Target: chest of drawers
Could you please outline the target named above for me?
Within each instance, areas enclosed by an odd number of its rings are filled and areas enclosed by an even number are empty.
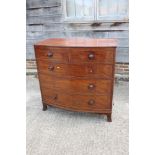
[[[39,42],[34,45],[39,79],[43,106],[43,110],[47,110],[47,105],[49,105],[69,110],[85,112],[99,113],[107,115],[108,122],[111,122],[112,108],[113,87],[114,81],[115,53],[116,47],[116,40],[112,39],[84,39],[80,38],[76,39],[60,39],[56,38],[54,39],[49,39]]]

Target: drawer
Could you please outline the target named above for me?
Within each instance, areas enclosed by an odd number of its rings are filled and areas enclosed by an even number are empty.
[[[40,81],[42,89],[42,94],[47,95],[49,95],[54,92],[52,91],[56,92],[72,94],[111,94],[112,86],[112,80],[108,80],[98,79],[99,80],[91,79],[61,79],[49,78],[48,76],[40,75]]]
[[[70,62],[74,62],[72,63],[79,62],[100,62],[104,63],[113,64],[114,62],[114,56],[115,48],[72,48],[70,52]]]
[[[75,95],[57,94],[51,94],[51,96],[43,96],[43,102],[49,105],[55,105],[61,107],[65,107],[69,109],[80,110],[80,111],[83,110],[94,111],[98,110],[99,111],[107,109],[111,109],[111,105],[110,103],[111,99],[110,96],[104,95]]]
[[[47,61],[38,61],[38,71],[41,73],[49,74],[51,76],[63,77],[61,76],[70,77],[91,77],[108,78],[113,78],[113,65],[101,64],[91,64],[93,63],[85,64],[70,64],[54,63]]]
[[[35,46],[35,51],[36,59],[47,59],[53,62],[66,62],[64,63],[68,62],[68,49],[66,48],[59,48],[47,47],[43,47],[37,46],[36,48]]]

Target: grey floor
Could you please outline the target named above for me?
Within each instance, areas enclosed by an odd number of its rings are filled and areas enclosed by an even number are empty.
[[[128,82],[121,82],[115,85],[114,97],[113,116],[113,122],[111,123],[107,122],[106,116],[96,114],[84,113],[80,113],[62,110],[57,108],[49,107],[47,111],[43,112],[42,110],[41,97],[40,95],[38,79],[33,77],[27,77],[27,140],[27,155],[128,155]]]

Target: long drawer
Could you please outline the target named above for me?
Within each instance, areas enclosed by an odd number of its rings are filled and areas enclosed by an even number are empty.
[[[79,62],[90,63],[88,62],[99,63],[114,64],[114,53],[115,49],[113,48],[65,48],[47,47],[38,46],[34,48],[36,49],[35,50],[36,58],[39,59],[47,59],[52,61],[53,62],[62,62],[66,63],[68,62],[75,63]]]
[[[110,105],[111,100],[110,96],[104,95],[75,95],[57,94],[54,93],[49,96],[43,96],[43,102],[49,105],[56,105],[60,107],[69,108],[76,110],[80,110],[97,111],[97,110],[99,111],[107,109],[111,109],[111,103]]]
[[[42,93],[45,95],[49,95],[54,92],[66,93],[73,94],[109,94],[111,93],[112,85],[112,80],[94,79],[80,79],[82,80],[76,79],[65,79],[51,78],[48,76],[44,75],[40,75],[40,82],[42,90]]]
[[[64,76],[71,77],[69,76],[75,77],[79,77],[88,76],[104,78],[113,78],[113,65],[108,65],[99,63],[93,64],[94,63],[84,64],[85,63],[79,64],[70,64],[54,63],[50,61],[46,60],[38,60],[38,71],[42,73],[48,74],[52,76],[57,76],[61,77]]]

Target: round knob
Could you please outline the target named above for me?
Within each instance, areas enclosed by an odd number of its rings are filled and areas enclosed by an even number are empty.
[[[53,53],[52,52],[48,52],[47,56],[50,57],[54,56],[53,55]]]
[[[94,105],[95,104],[95,100],[91,99],[88,101],[89,106],[90,105]]]
[[[54,70],[54,66],[50,65],[48,68],[48,70],[53,71]]]
[[[88,89],[92,89],[91,90],[95,88],[95,85],[93,84],[89,84],[88,87]]]
[[[88,56],[89,60],[93,60],[95,57],[96,56],[92,53],[88,54]]]

